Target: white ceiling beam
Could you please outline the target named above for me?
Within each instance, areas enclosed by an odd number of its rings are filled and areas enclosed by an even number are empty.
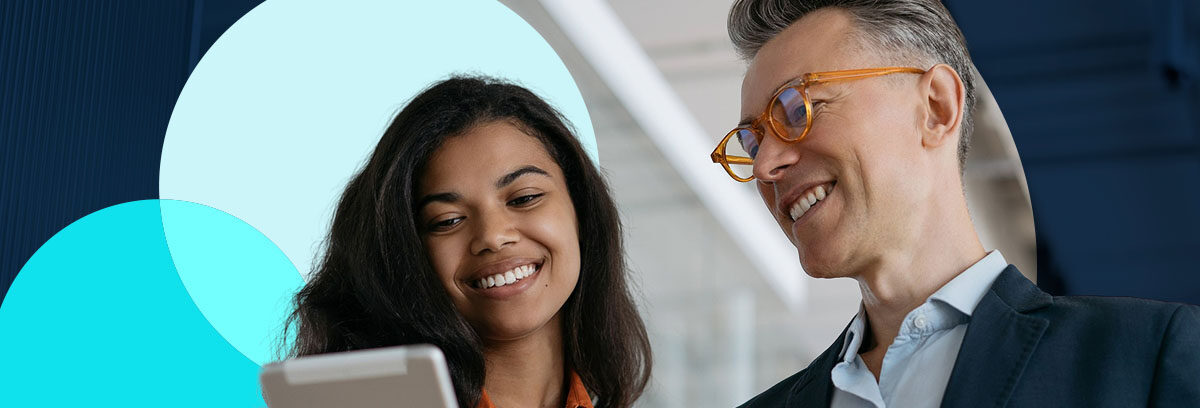
[[[804,306],[805,280],[795,249],[781,234],[776,223],[755,193],[732,180],[719,165],[711,163],[708,156],[718,140],[706,134],[662,74],[608,4],[601,0],[540,0],[546,10],[679,174],[771,287],[791,310],[798,311]]]

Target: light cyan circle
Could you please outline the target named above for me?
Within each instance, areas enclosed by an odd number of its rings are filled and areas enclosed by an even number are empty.
[[[160,169],[160,198],[190,201],[218,209],[248,223],[276,244],[299,274],[307,277],[329,228],[334,206],[349,179],[365,162],[392,117],[420,90],[453,73],[483,74],[512,80],[529,88],[560,110],[574,126],[582,142],[596,160],[595,136],[583,99],[564,64],[540,35],[512,11],[492,0],[467,0],[426,2],[273,0],[261,4],[232,26],[208,51],[189,78],[177,102],[166,133]],[[277,327],[255,327],[237,311],[250,306],[229,295],[252,296],[254,276],[232,276],[220,265],[237,265],[243,258],[222,259],[205,236],[220,240],[221,230],[195,234],[205,227],[165,209],[162,216],[167,240],[183,283],[212,325],[244,354],[261,363],[257,341]],[[278,270],[241,268],[238,273],[271,276]],[[238,256],[270,258],[270,253],[253,255],[249,249]],[[231,280],[252,286],[230,288]]]
[[[540,35],[512,11],[492,0],[468,0],[427,2],[367,1],[342,2],[272,0],[259,5],[230,28],[206,54],[188,80],[175,107],[165,136],[160,173],[160,197],[201,203],[225,211],[253,225],[279,245],[304,276],[313,268],[313,255],[328,230],[334,204],[349,178],[364,162],[391,118],[416,92],[452,73],[477,73],[511,79],[528,87],[564,113],[594,155],[595,137],[584,101],[564,64]],[[191,273],[188,265],[180,264],[181,274]],[[168,219],[168,240],[174,236]]]

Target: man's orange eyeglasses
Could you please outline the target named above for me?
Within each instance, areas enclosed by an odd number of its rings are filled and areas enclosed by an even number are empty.
[[[771,133],[785,142],[797,142],[806,137],[812,124],[812,104],[808,92],[808,87],[819,83],[855,80],[899,73],[924,74],[926,70],[910,67],[886,67],[878,68],[833,71],[804,74],[799,80],[788,84],[774,94],[766,110],[748,125],[740,126],[728,132],[711,154],[712,162],[721,164],[731,177],[740,182],[747,182],[754,179],[752,171],[753,161],[766,130],[764,124],[770,127]],[[730,146],[729,142],[735,135],[739,142]]]

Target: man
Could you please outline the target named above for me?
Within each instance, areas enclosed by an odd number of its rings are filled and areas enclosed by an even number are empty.
[[[754,179],[766,205],[795,247],[806,272],[816,278],[848,277],[859,281],[863,299],[860,311],[833,345],[807,367],[744,404],[750,407],[801,406],[869,407],[984,406],[1200,406],[1200,307],[1124,298],[1050,297],[1026,279],[996,251],[985,252],[971,221],[962,187],[962,170],[972,126],[970,114],[974,101],[971,64],[962,35],[944,7],[935,0],[738,0],[729,15],[730,37],[749,65],[742,87],[742,120],[712,155],[739,182]]]

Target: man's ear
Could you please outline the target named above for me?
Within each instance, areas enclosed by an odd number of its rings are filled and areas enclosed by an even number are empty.
[[[925,115],[922,128],[922,145],[928,148],[937,148],[948,142],[957,143],[957,135],[964,114],[963,109],[965,102],[965,88],[960,78],[954,69],[944,64],[938,64],[929,69],[921,78],[920,87],[923,98],[923,104]]]

